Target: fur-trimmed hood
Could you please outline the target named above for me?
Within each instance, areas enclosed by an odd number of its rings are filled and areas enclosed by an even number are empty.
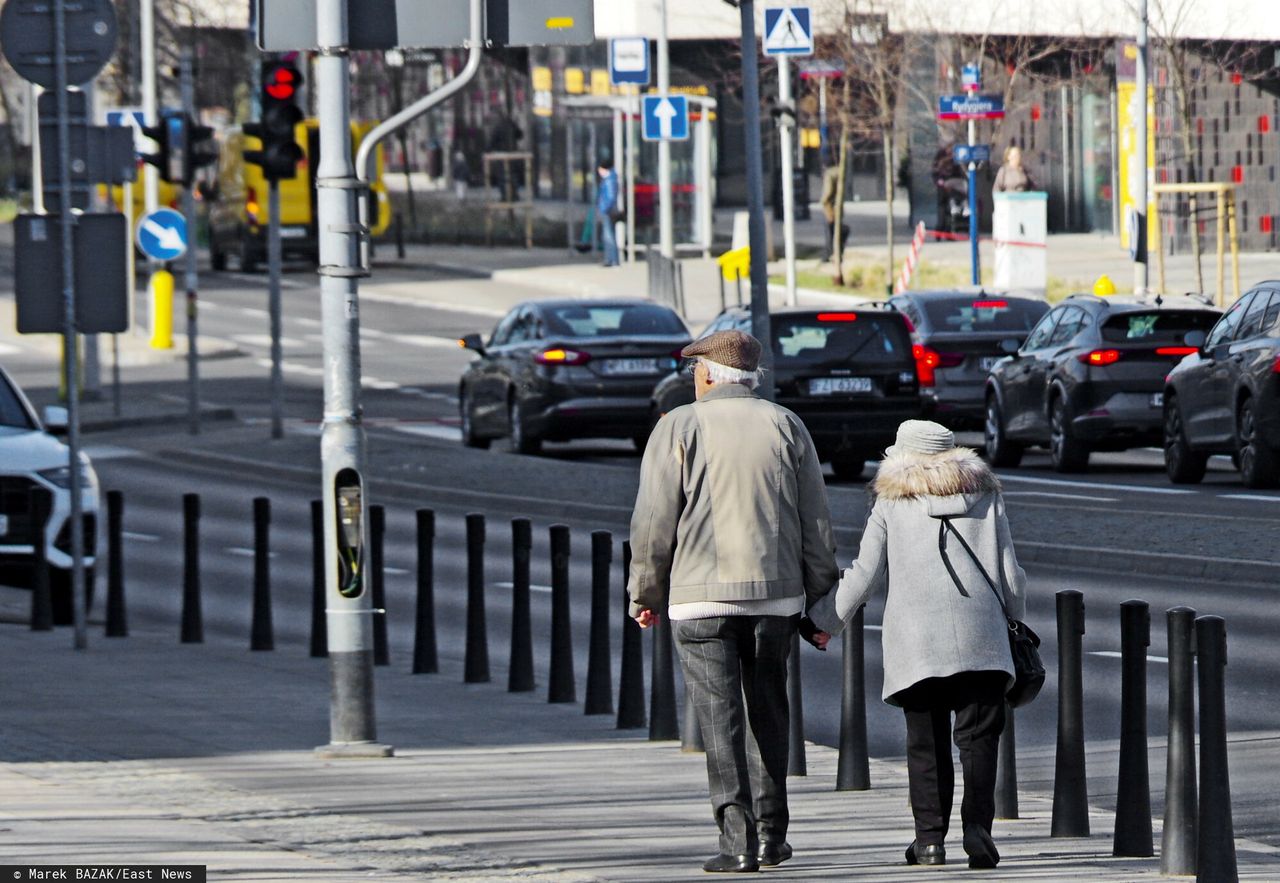
[[[914,499],[925,497],[978,497],[1000,492],[999,479],[973,449],[958,447],[941,453],[929,455],[899,453],[888,456],[881,462],[878,473],[870,486],[875,498],[889,500]]]

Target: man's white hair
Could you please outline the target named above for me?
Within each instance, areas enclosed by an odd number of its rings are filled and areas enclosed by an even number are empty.
[[[749,371],[724,365],[705,357],[699,357],[700,361],[706,365],[709,379],[715,384],[736,383],[744,385],[751,389],[755,389],[760,382],[761,370]]]

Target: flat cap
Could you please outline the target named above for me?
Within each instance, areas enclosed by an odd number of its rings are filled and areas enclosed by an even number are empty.
[[[750,372],[758,370],[762,347],[761,342],[751,335],[736,329],[717,332],[692,342],[681,351],[682,358],[702,357],[728,367]]]

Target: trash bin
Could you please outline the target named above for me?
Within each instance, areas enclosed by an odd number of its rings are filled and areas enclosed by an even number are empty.
[[[992,233],[995,265],[994,286],[997,290],[1020,289],[1037,291],[1043,294],[1047,288],[1047,193],[1040,191],[993,193],[993,212]]]

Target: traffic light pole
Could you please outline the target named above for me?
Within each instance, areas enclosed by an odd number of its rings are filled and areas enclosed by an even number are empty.
[[[283,394],[281,328],[281,274],[282,266],[280,219],[280,188],[278,179],[271,177],[268,183],[268,262],[269,294],[268,303],[271,341],[270,346],[270,356],[271,438],[276,439],[283,438]]]
[[[334,757],[380,757],[392,754],[391,747],[377,743],[374,708],[372,603],[364,551],[368,546],[368,499],[364,492],[365,440],[359,401],[360,373],[358,287],[361,232],[357,212],[357,180],[351,154],[349,51],[345,0],[317,0],[316,106],[319,120],[320,162],[316,171],[324,373],[324,410],[321,441],[326,582],[326,613],[331,679],[330,743],[317,749],[318,755]],[[344,506],[339,513],[339,492]]]
[[[198,355],[198,275],[196,249],[196,215],[191,181],[184,181],[182,203],[188,238],[185,261],[186,318],[189,433],[200,434]],[[193,51],[188,47],[183,49],[180,58],[180,87],[184,116],[184,132],[195,117],[194,96]],[[184,168],[190,161],[192,146],[188,137],[183,147],[185,153]]]

